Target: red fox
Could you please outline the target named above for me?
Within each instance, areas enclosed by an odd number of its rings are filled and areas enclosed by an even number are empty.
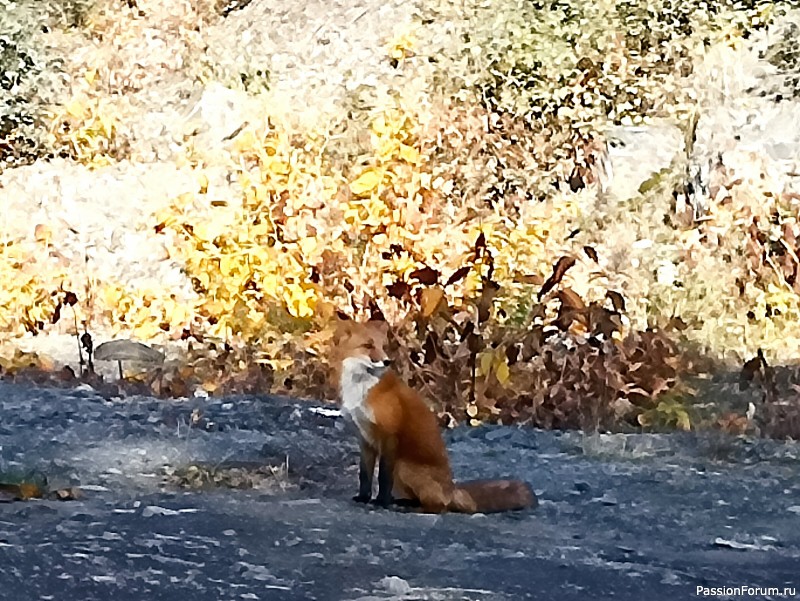
[[[364,504],[371,501],[375,465],[378,460],[378,493],[375,503],[385,507],[393,503],[428,513],[441,513],[447,511],[467,513],[486,513],[522,509],[537,505],[537,500],[530,486],[519,480],[494,480],[454,483],[446,448],[434,414],[416,392],[407,385],[389,368],[391,363],[384,349],[387,342],[388,330],[386,322],[372,321],[365,323],[341,320],[334,341],[335,367],[338,371],[343,413],[355,423],[359,433],[361,452],[359,475],[359,492],[353,499]]]

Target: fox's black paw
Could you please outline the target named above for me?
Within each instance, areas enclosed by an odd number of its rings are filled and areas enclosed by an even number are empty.
[[[376,497],[371,503],[373,505],[377,507],[383,508],[387,508],[391,506],[393,501],[391,497],[389,498]]]
[[[360,495],[357,495],[352,498],[355,502],[363,504],[370,503],[371,499],[369,495],[364,495],[358,494]]]

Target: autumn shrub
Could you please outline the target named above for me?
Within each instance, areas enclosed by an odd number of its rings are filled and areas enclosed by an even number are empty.
[[[683,163],[679,161],[644,183],[641,197],[630,201],[592,200],[576,222],[580,231],[574,242],[595,248],[601,260],[607,284],[636,300],[628,314],[638,329],[680,323],[682,339],[711,355],[739,365],[759,347],[769,352],[775,361],[790,363],[800,350],[792,325],[798,317],[797,256],[795,241],[798,232],[795,214],[796,194],[768,175],[768,165],[756,165],[746,177],[720,164],[712,173],[710,189],[714,203],[709,217],[697,223],[681,214],[687,209],[675,201],[682,184]]]
[[[623,427],[690,427],[690,417],[681,401],[681,376],[689,372],[677,346],[665,333],[655,331],[633,332],[626,325],[624,297],[609,289],[603,297],[587,301],[565,285],[566,275],[577,259],[565,255],[556,262],[549,277],[535,291],[523,315],[511,316],[504,308],[503,285],[494,280],[494,254],[481,233],[475,243],[475,254],[450,279],[465,275],[464,271],[482,273],[480,289],[450,304],[435,284],[426,286],[407,299],[407,315],[398,328],[395,339],[397,361],[413,385],[438,404],[450,421],[529,423],[544,427],[580,428],[592,431]]]
[[[796,366],[774,366],[769,364],[762,349],[758,349],[756,355],[745,362],[739,375],[739,389],[743,391],[749,389],[757,391],[758,398],[755,403],[751,402],[744,416],[731,413],[722,416],[718,423],[721,429],[741,433],[754,433],[782,439],[800,439],[800,385],[800,369]]]
[[[346,174],[325,163],[317,142],[271,128],[241,132],[238,139],[243,195],[240,201],[210,200],[201,195],[179,199],[164,212],[156,229],[169,235],[201,299],[196,317],[209,321],[204,333],[220,340],[264,341],[261,335],[270,330],[287,334],[310,329],[320,301],[346,308],[362,308],[383,295],[401,299],[416,281],[437,281],[444,273],[457,271],[475,238],[483,231],[489,243],[505,249],[497,257],[496,270],[501,278],[511,277],[536,257],[544,257],[549,233],[545,218],[557,210],[551,204],[533,205],[525,213],[528,223],[520,226],[504,218],[500,211],[450,203],[447,195],[453,186],[433,173],[412,117],[400,110],[390,110],[376,117],[370,127],[373,154]],[[450,297],[475,287],[478,275],[450,285]]]
[[[636,198],[620,200],[602,194],[609,176],[605,126],[638,123],[658,115],[689,119],[693,102],[686,83],[695,53],[707,43],[732,43],[769,20],[773,6],[767,3],[635,2],[546,2],[508,0],[492,3],[458,1],[426,4],[418,31],[388,42],[387,59],[401,75],[429,77],[425,102],[415,103],[399,95],[386,107],[352,108],[335,131],[295,131],[266,117],[232,133],[227,174],[238,182],[238,193],[220,197],[201,184],[199,192],[172,199],[152,223],[195,290],[189,305],[164,290],[129,290],[113,282],[89,283],[79,299],[82,329],[103,322],[115,335],[184,341],[186,361],[147,383],[160,393],[185,397],[199,389],[215,393],[271,391],[331,399],[337,392],[327,373],[326,354],[333,320],[343,317],[387,319],[393,326],[393,353],[404,376],[440,409],[445,421],[522,422],[551,428],[692,428],[691,390],[683,378],[694,370],[687,348],[721,354],[732,349],[741,360],[755,343],[769,350],[779,331],[796,317],[797,238],[790,193],[771,193],[769,183],[746,183],[769,201],[748,203],[744,184],[723,170],[715,171],[711,194],[718,200],[713,222],[686,221],[675,195],[685,174],[685,156],[644,184]],[[73,96],[51,113],[48,144],[56,153],[95,167],[127,156],[127,142],[115,104],[103,96],[101,82],[118,82],[115,93],[141,89],[144,79],[125,80],[87,67],[74,81]],[[27,294],[23,307],[0,304],[0,319],[17,320],[31,333],[56,320],[73,283],[53,286],[64,274],[29,273],[17,259],[15,276]],[[257,94],[269,84],[269,72],[244,70],[244,89]],[[207,159],[187,145],[186,159],[202,181]],[[448,23],[446,34],[432,39],[426,18]],[[116,27],[112,14],[92,31]],[[207,6],[191,18],[207,18]]]
[[[461,44],[448,47],[446,42],[425,41],[436,49],[436,76],[441,87],[466,102],[450,102],[437,137],[435,172],[454,184],[450,202],[479,199],[487,206],[501,207],[504,220],[517,220],[520,208],[541,199],[557,204],[559,215],[545,221],[549,225],[567,216],[569,238],[557,230],[548,233],[561,238],[549,244],[579,256],[586,245],[599,260],[578,263],[570,283],[582,296],[596,295],[604,289],[622,291],[630,301],[627,314],[633,331],[668,328],[683,347],[740,363],[755,344],[791,351],[777,335],[796,296],[770,274],[752,277],[739,257],[747,254],[742,217],[732,218],[723,207],[712,222],[686,223],[676,197],[685,184],[686,156],[642,186],[640,198],[616,199],[590,194],[574,197],[554,192],[554,188],[576,191],[591,183],[604,184],[603,137],[606,124],[632,124],[663,116],[691,124],[694,107],[688,80],[697,52],[714,43],[736,44],[788,6],[780,3],[720,3],[710,10],[704,2],[598,3],[593,4],[509,2],[502,6],[443,2],[431,9],[439,18],[446,13]],[[671,394],[639,419],[643,426],[657,420],[687,426],[686,394]],[[739,189],[740,199],[758,203],[762,192],[769,208],[775,183],[769,180]],[[713,192],[735,188],[736,175],[714,172]],[[538,273],[521,274],[530,283],[541,279],[542,262]],[[468,140],[469,152],[461,152],[461,140]],[[570,211],[560,204],[567,197],[573,205]],[[753,320],[768,314],[767,323]]]
[[[94,0],[3,0],[0,5],[0,167],[24,165],[49,155],[52,150],[47,140],[50,107],[61,101],[65,93],[65,84],[60,75],[63,70],[64,59],[51,44],[46,43],[45,37],[49,31],[81,27],[94,6]]]
[[[519,203],[511,212],[504,204],[484,204],[462,194],[442,162],[442,130],[417,124],[413,114],[398,107],[376,115],[370,126],[371,153],[346,173],[328,162],[314,137],[293,135],[269,123],[241,132],[236,142],[243,193],[240,200],[211,200],[202,194],[182,197],[161,214],[156,229],[169,238],[173,257],[180,257],[199,297],[185,335],[213,348],[212,358],[197,358],[196,369],[182,378],[216,391],[259,383],[275,391],[330,397],[336,394],[324,361],[332,321],[339,316],[388,319],[394,326],[398,365],[406,377],[451,417],[476,421],[522,421],[550,427],[612,428],[615,423],[647,425],[673,420],[673,426],[688,427],[686,411],[663,397],[676,389],[678,353],[670,339],[654,332],[635,332],[628,329],[624,297],[606,286],[593,248],[578,249],[578,254],[560,255],[585,191],[542,202]],[[596,272],[590,287],[573,278],[570,269],[582,275]],[[232,362],[240,367],[238,376],[224,367]],[[459,155],[453,133],[452,156]],[[461,135],[465,148],[473,140]],[[180,378],[169,385],[178,391]]]
[[[44,87],[42,74],[47,68],[48,59],[37,45],[38,13],[30,6],[19,6],[7,0],[0,4],[0,166],[26,164],[36,159],[41,152],[43,107],[35,98],[36,87]]]
[[[573,189],[585,186],[583,172],[596,172],[597,149],[609,124],[638,124],[651,117],[671,117],[684,124],[696,106],[688,84],[694,59],[706,45],[728,40],[733,41],[768,23],[777,7],[766,1],[709,3],[698,0],[677,3],[671,0],[585,3],[561,1],[504,0],[491,3],[444,0],[426,5],[421,21],[448,22],[448,35],[442,35],[440,29],[420,27],[418,47],[425,49],[408,68],[430,70],[430,78],[445,97],[455,97],[483,107],[487,112],[487,128],[500,138],[492,154],[493,169],[485,173],[490,198],[546,198],[555,186],[568,182]],[[430,56],[436,56],[432,66],[419,64]],[[519,162],[524,153],[535,161]],[[525,152],[526,144],[535,147],[534,153]]]
[[[49,145],[57,156],[69,158],[93,167],[100,167],[128,156],[128,143],[124,136],[119,135],[118,128],[119,121],[113,104],[100,99],[78,94],[63,109],[51,115],[47,140]]]
[[[42,248],[18,240],[0,240],[0,278],[5,283],[0,290],[0,339],[25,333],[34,334],[44,330],[52,320],[60,296],[57,282],[67,282],[68,278],[66,266],[56,258],[41,252]]]

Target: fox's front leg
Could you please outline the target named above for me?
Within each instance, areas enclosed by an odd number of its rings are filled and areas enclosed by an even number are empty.
[[[371,500],[372,494],[372,486],[377,455],[377,451],[366,442],[363,437],[360,437],[360,450],[359,481],[359,492],[352,500],[361,503],[367,503]]]
[[[392,504],[393,498],[395,458],[396,450],[395,445],[393,441],[387,441],[381,449],[380,455],[378,479],[379,489],[375,503],[383,507],[387,507]]]

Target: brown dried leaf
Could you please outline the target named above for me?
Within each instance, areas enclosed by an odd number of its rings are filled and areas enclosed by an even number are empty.
[[[415,280],[424,285],[430,286],[435,284],[438,282],[440,275],[439,271],[427,266],[426,266],[410,273],[409,277]]]
[[[625,300],[621,293],[614,291],[610,290],[606,292],[606,297],[611,300],[612,305],[615,311],[620,312],[625,312],[626,309]]]
[[[685,330],[690,326],[679,316],[672,316],[666,325],[666,329],[673,329],[680,332]]]
[[[28,482],[23,482],[18,484],[0,483],[0,500],[6,500],[10,501],[17,500],[29,500],[35,498],[42,498],[43,492],[40,487],[36,484]]]
[[[434,338],[434,334],[429,332],[426,338],[425,342],[423,346],[424,354],[424,358],[423,360],[424,364],[429,365],[434,362],[438,355],[436,342]]]
[[[608,339],[616,332],[622,330],[622,323],[618,313],[610,310],[596,303],[592,303],[589,310],[590,331],[595,335],[602,335]]]
[[[500,285],[492,281],[485,280],[481,295],[476,304],[478,311],[479,322],[486,322],[490,317],[494,299],[500,289]]]
[[[586,310],[586,306],[582,298],[575,292],[572,289],[568,288],[559,292],[557,296],[563,307],[581,312]]]
[[[527,333],[523,339],[521,357],[522,361],[527,362],[531,360],[540,350],[544,341],[544,335],[543,326],[539,325],[536,325]]]
[[[717,420],[717,424],[721,430],[730,434],[739,435],[745,434],[749,425],[749,421],[747,417],[732,413],[726,413]]]
[[[479,256],[481,251],[486,249],[486,240],[485,236],[483,232],[481,232],[476,240],[474,247],[476,257]]]
[[[445,286],[449,286],[461,280],[467,276],[472,269],[472,266],[468,265],[460,268],[454,272],[446,282]]]
[[[445,301],[443,288],[435,287],[422,289],[420,296],[420,304],[422,315],[425,317],[429,317],[435,313],[442,305]]]
[[[564,275],[576,262],[575,258],[567,256],[561,256],[554,266],[552,275],[547,279],[538,294],[537,299],[539,300],[557,285],[560,283]]]
[[[543,283],[543,279],[540,275],[536,274],[514,274],[514,282],[519,283],[531,285],[540,285]]]
[[[572,192],[576,192],[584,188],[586,184],[585,183],[581,174],[577,167],[572,171],[572,172],[568,180],[569,185]]]
[[[53,314],[51,318],[51,324],[55,324],[60,320],[61,314],[62,303],[60,302],[59,302],[54,309]]]
[[[391,284],[386,287],[387,291],[389,295],[395,298],[402,299],[407,298],[410,292],[411,287],[408,283],[400,280],[398,280]]]

